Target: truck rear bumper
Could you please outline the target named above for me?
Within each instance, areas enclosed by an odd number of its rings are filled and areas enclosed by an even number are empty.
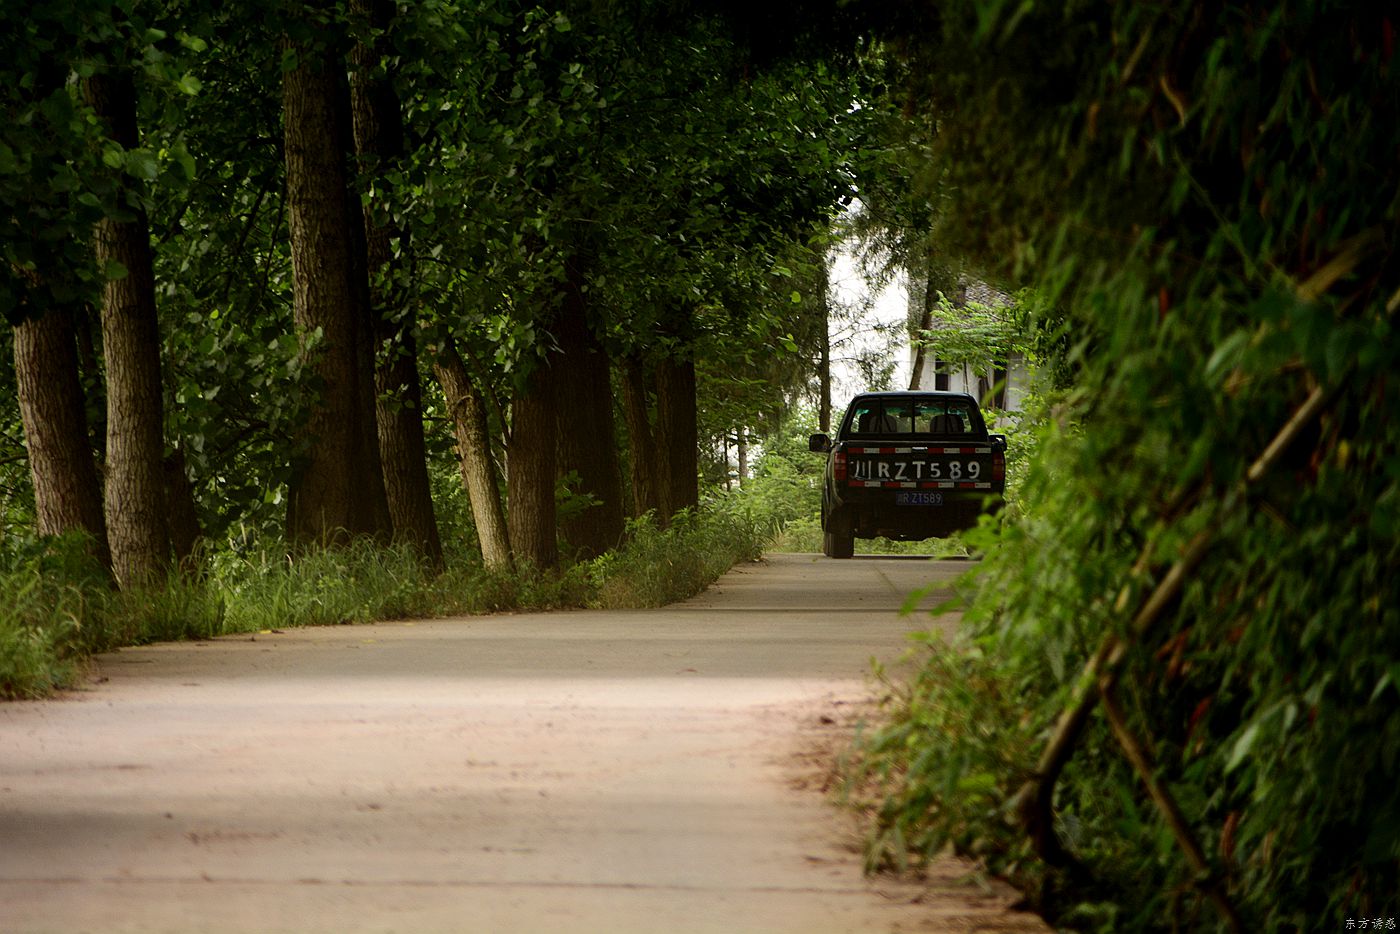
[[[902,505],[896,503],[896,491],[884,489],[856,489],[848,490],[827,518],[826,527],[849,531],[859,538],[883,537],[898,540],[918,540],[949,535],[975,526],[983,513],[996,511],[1002,502],[1000,492],[946,492],[941,505]]]

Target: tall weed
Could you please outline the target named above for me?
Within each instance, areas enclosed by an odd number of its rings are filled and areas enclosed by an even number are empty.
[[[588,572],[596,591],[594,604],[604,608],[651,607],[664,605],[696,594],[739,561],[757,559],[767,539],[762,522],[745,510],[737,499],[719,499],[704,513],[682,511],[663,529],[650,513],[630,523],[625,545],[592,561]]]
[[[46,540],[23,540],[0,557],[0,655],[0,697],[38,697],[72,681],[85,639],[84,627],[109,598],[108,578],[89,550],[87,538],[78,535]]]
[[[430,574],[411,550],[400,546],[384,547],[364,540],[338,549],[313,549],[292,553],[281,550],[263,550],[244,555],[216,554],[209,561],[208,578],[225,605],[225,631],[253,631],[311,625],[328,625],[425,614],[431,609]]]

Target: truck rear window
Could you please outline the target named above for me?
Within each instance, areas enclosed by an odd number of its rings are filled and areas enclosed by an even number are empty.
[[[974,431],[978,423],[967,400],[953,399],[893,399],[873,398],[858,401],[853,408],[848,431],[853,434],[868,435],[922,435],[937,436],[960,435]]]

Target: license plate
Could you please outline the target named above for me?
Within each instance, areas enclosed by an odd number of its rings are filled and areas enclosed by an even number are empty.
[[[902,491],[896,493],[895,504],[901,506],[914,506],[918,505],[929,506],[940,506],[944,504],[944,494],[940,492]]]
[[[922,482],[927,481],[976,482],[988,482],[991,478],[991,460],[975,457],[956,457],[932,459],[880,459],[856,458],[850,462],[850,479],[857,482],[872,481]]]

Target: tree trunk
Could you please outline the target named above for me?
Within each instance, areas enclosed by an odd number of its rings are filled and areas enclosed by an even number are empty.
[[[443,548],[432,502],[422,417],[422,390],[419,378],[415,338],[407,328],[397,334],[384,334],[383,355],[376,368],[378,435],[388,504],[395,540],[413,545],[437,570],[444,566]]]
[[[829,318],[827,316],[820,353],[818,368],[819,390],[819,432],[830,434],[831,429],[832,397],[830,343]]]
[[[819,354],[817,364],[818,390],[818,431],[825,433],[830,433],[832,400],[831,373],[831,333],[830,329],[831,303],[830,279],[831,273],[831,257],[828,253],[823,260],[822,274],[819,279],[819,298],[821,317]]]
[[[95,452],[100,499],[106,460],[106,387],[104,374],[98,359],[97,348],[101,324],[100,309],[84,302],[80,308],[73,309],[71,319],[77,340],[78,362],[78,378],[87,407],[89,444]]]
[[[377,358],[375,370],[377,430],[388,507],[395,539],[415,546],[435,568],[443,568],[442,545],[431,498],[422,415],[422,397],[412,316],[407,313],[404,289],[393,286],[397,264],[393,257],[392,240],[401,233],[390,224],[378,225],[371,203],[362,208]],[[402,162],[404,143],[400,104],[390,78],[379,74],[380,52],[369,44],[357,43],[351,56],[356,67],[351,87],[354,138],[363,171],[380,174]],[[352,0],[352,15],[380,36],[391,27],[395,5],[385,0]]]
[[[92,535],[94,552],[107,568],[110,564],[101,491],[88,436],[84,398],[78,372],[78,360],[72,317],[66,310],[53,309],[40,319],[22,322],[14,326],[14,352],[19,407],[24,430],[35,497],[37,531],[42,535],[58,535],[76,529]]]
[[[721,462],[724,477],[723,482],[724,488],[726,492],[731,492],[733,485],[729,469],[729,449],[730,439],[727,432],[722,432],[719,436],[722,458]]]
[[[909,390],[920,390],[926,358],[925,334],[931,328],[933,309],[936,299],[935,279],[932,259],[930,256],[926,266],[920,320],[915,334],[911,337],[915,347],[915,355],[911,368]]]
[[[482,397],[473,384],[460,356],[451,344],[447,343],[436,353],[435,372],[445,397],[453,424],[463,484],[470,501],[484,564],[490,570],[509,570],[513,565],[509,535],[499,493],[498,476],[491,452],[487,413]]]
[[[508,464],[508,518],[509,538],[517,559],[540,569],[552,568],[558,564],[555,497],[556,459],[556,430],[554,376],[547,361],[540,361],[528,380],[526,389],[516,395],[512,403],[512,425]]]
[[[663,486],[659,466],[660,461],[656,437],[648,413],[648,396],[645,369],[640,357],[628,356],[623,359],[621,370],[624,414],[630,443],[629,478],[632,494],[634,516],[640,517],[651,511],[663,522],[668,512],[663,511],[660,497]]]
[[[670,357],[660,359],[657,369],[658,446],[662,457],[663,473],[667,489],[667,520],[679,510],[698,507],[698,438],[695,365],[692,359],[678,360]]]
[[[748,437],[746,428],[740,427],[737,433],[737,460],[738,482],[741,489],[745,486],[748,473]]]
[[[579,559],[591,558],[619,545],[624,527],[621,476],[614,419],[614,403],[608,355],[588,325],[584,294],[577,279],[578,271],[571,265],[556,332],[561,351],[554,357],[557,398],[568,403],[556,407],[559,467],[560,474],[577,473],[577,493],[593,497],[595,504],[567,518],[562,524],[563,536]]]
[[[186,464],[182,449],[176,448],[164,461],[164,485],[167,507],[169,531],[174,559],[183,570],[193,570],[192,561],[197,543],[203,534],[198,520],[192,486],[186,472]]]
[[[372,332],[365,267],[363,218],[348,185],[346,158],[351,142],[348,90],[333,57],[324,49],[285,43],[297,56],[297,66],[284,74],[284,136],[293,267],[293,296],[296,327],[304,342],[318,327],[324,335],[320,345],[310,350],[309,370],[322,384],[320,398],[313,404],[306,427],[310,447],[289,485],[288,537],[297,544],[342,542],[355,535],[387,536],[391,528],[378,442]]]
[[[103,292],[102,329],[107,378],[107,416],[105,516],[114,575],[121,587],[156,581],[169,569],[170,547],[164,487],[163,407],[159,335],[151,250],[146,216],[134,191],[123,190],[131,220],[104,219],[97,226],[93,243],[99,268],[114,269],[118,263],[126,274],[106,281]],[[134,84],[129,73],[119,72],[94,75],[84,81],[85,97],[114,140],[128,150],[139,147]]]

